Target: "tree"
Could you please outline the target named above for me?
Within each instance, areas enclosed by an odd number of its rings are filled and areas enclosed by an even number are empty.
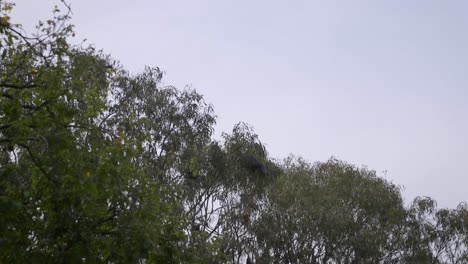
[[[142,73],[131,74],[108,55],[90,46],[71,45],[69,39],[74,36],[67,4],[63,13],[55,6],[52,19],[39,23],[36,34],[27,34],[9,15],[14,5],[0,0],[0,262],[11,263],[301,263],[466,263],[468,259],[468,208],[463,202],[455,209],[437,209],[435,201],[429,198],[417,198],[409,208],[403,205],[399,187],[377,176],[375,172],[366,168],[360,168],[333,158],[326,162],[309,163],[299,158],[290,157],[283,161],[273,160],[252,127],[244,123],[238,123],[230,133],[223,133],[221,139],[215,140],[212,135],[216,117],[212,108],[197,91],[162,85],[163,72],[158,68],[147,67]]]
[[[56,6],[54,13],[54,18],[38,25],[36,34],[30,36],[21,31],[21,27],[13,24],[7,15],[14,5],[1,1],[0,53],[2,57],[0,63],[0,146],[1,152],[0,175],[0,238],[0,261],[9,263],[38,262],[135,262],[145,259],[152,262],[178,263],[182,256],[178,246],[186,239],[181,229],[182,217],[169,214],[177,205],[163,198],[164,190],[140,167],[135,165],[135,160],[141,156],[139,149],[134,149],[139,140],[122,133],[126,128],[112,122],[108,115],[113,114],[112,99],[108,95],[118,82],[120,73],[112,67],[115,63],[108,57],[90,47],[74,47],[66,41],[74,34],[72,26],[68,24],[68,13],[63,14]]]
[[[404,253],[403,258],[406,263],[412,263],[416,262],[425,263],[466,263],[468,260],[468,212],[467,205],[463,203],[459,205],[456,209],[437,209],[436,203],[433,199],[426,197],[417,197],[409,209],[405,226]]]
[[[258,251],[256,257],[258,263],[325,263],[329,261],[341,263],[384,263],[399,262],[395,254],[398,249],[395,244],[394,232],[403,221],[405,213],[399,191],[397,187],[377,177],[374,172],[364,168],[360,169],[346,163],[333,159],[327,162],[311,165],[301,159],[297,160],[289,158],[284,165],[284,174],[274,187],[269,190],[268,199],[254,228],[258,244]]]

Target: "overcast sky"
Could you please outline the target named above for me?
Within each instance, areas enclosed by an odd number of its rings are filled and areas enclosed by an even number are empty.
[[[292,153],[312,161],[324,161],[333,156],[357,165],[366,165],[394,183],[404,186],[403,194],[407,203],[417,195],[434,197],[442,207],[454,207],[460,202],[468,199],[468,1],[380,1],[376,0],[306,1],[215,0],[211,1],[143,0],[139,1],[105,0],[70,0],[78,39],[87,38],[89,43],[111,54],[133,72],[142,70],[145,65],[158,66],[166,72],[164,83],[182,88],[187,84],[204,94],[206,100],[213,104],[218,117],[216,134],[230,131],[236,122],[245,121],[252,125],[273,157],[282,158]],[[56,0],[16,0],[17,5],[13,19],[30,26],[40,19],[47,19]]]

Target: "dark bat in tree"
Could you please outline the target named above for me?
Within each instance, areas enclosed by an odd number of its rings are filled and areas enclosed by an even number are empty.
[[[245,167],[249,170],[253,172],[259,172],[263,175],[267,175],[268,173],[268,171],[264,163],[254,156],[249,154],[246,154],[241,157],[241,161]]]

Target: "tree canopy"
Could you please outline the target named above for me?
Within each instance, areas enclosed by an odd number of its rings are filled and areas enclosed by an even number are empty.
[[[411,205],[405,206],[398,186],[378,176],[375,171],[332,158],[328,161],[311,163],[293,156],[278,160],[272,158],[251,126],[241,122],[217,140],[213,135],[216,117],[212,106],[195,90],[162,85],[163,72],[157,67],[148,67],[140,73],[131,73],[110,56],[90,46],[72,44],[71,39],[75,34],[70,19],[68,5],[55,6],[51,20],[38,23],[35,33],[29,34],[9,15],[15,4],[0,0],[0,263],[468,263],[468,208],[465,202],[454,209],[438,209],[435,201],[428,197],[417,197]]]

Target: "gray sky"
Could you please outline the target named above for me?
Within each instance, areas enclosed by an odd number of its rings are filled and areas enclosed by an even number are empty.
[[[273,157],[282,158],[292,153],[312,161],[324,161],[333,156],[357,165],[365,165],[397,184],[406,187],[403,191],[406,203],[419,194],[434,197],[441,206],[455,207],[460,201],[468,201],[468,80],[468,1],[380,1],[376,0],[362,1],[273,1],[221,0],[175,1],[70,0],[78,39],[86,38],[91,43],[111,54],[130,70],[139,72],[145,65],[158,66],[166,71],[165,83],[182,88],[188,84],[204,95],[207,101],[212,103],[218,116],[217,135],[224,131],[230,131],[235,123],[243,121],[252,124]],[[48,17],[55,0],[16,0],[17,7],[13,17],[27,26]]]

